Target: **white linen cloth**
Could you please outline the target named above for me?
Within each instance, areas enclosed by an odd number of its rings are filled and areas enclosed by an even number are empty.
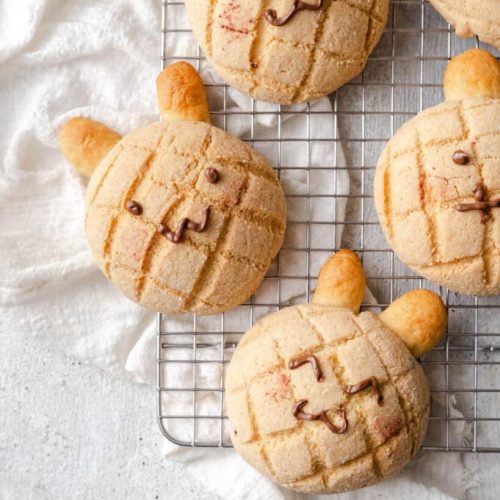
[[[126,300],[100,273],[92,262],[83,231],[83,199],[86,182],[62,157],[57,148],[57,134],[62,123],[71,116],[81,115],[102,121],[122,133],[157,119],[155,103],[154,81],[159,68],[160,2],[153,0],[83,0],[75,3],[58,0],[22,0],[18,2],[3,0],[0,4],[0,107],[1,114],[0,143],[2,154],[0,185],[0,291],[1,323],[25,336],[30,347],[40,343],[115,373],[125,384],[137,382],[155,384],[155,315]],[[211,491],[224,498],[294,498],[295,494],[285,493],[244,463],[232,450],[186,449],[165,444],[166,456],[183,461],[187,469]],[[461,495],[471,484],[462,467],[460,455],[423,455],[399,477],[370,489],[347,495],[351,499],[372,498],[376,495],[409,498],[447,498]],[[339,171],[336,187],[337,194],[349,193],[349,179],[345,171]],[[302,124],[289,117],[287,127],[299,136],[303,135]],[[246,98],[232,89],[228,92],[236,106],[244,106]],[[231,130],[241,135],[247,134],[246,124],[233,121]],[[273,128],[275,117],[260,120],[259,126]],[[329,100],[324,99],[311,106],[328,110]],[[331,144],[320,154],[334,158]],[[337,205],[337,219],[342,218],[345,204]],[[337,165],[343,162],[342,149],[337,147]],[[313,153],[310,160],[311,167],[321,159]],[[440,477],[444,469],[438,464],[447,464],[452,468]],[[288,191],[301,188],[293,183],[284,187]],[[208,70],[202,74],[207,82],[212,76]],[[329,132],[334,133],[332,120]]]

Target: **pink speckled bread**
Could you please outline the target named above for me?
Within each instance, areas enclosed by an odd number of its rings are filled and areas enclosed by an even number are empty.
[[[208,59],[218,72],[228,83],[258,99],[285,104],[308,101],[329,94],[359,74],[379,39],[386,24],[388,12],[388,0],[309,0],[302,2],[291,0],[186,0],[185,4],[192,28]]]
[[[477,295],[495,295],[500,293],[500,207],[500,109],[500,64],[487,52],[477,49],[472,49],[453,59],[446,72],[445,81],[446,101],[422,112],[403,126],[388,143],[379,160],[375,178],[375,202],[381,225],[391,245],[401,260],[423,276],[458,293]]]
[[[344,249],[330,258],[321,271],[313,303],[290,307],[265,317],[243,336],[230,363],[226,380],[226,405],[232,428],[231,438],[236,449],[247,462],[279,484],[297,491],[311,493],[334,493],[356,489],[378,482],[400,471],[416,453],[426,434],[430,402],[428,383],[421,368],[404,343],[417,355],[430,349],[444,333],[447,313],[439,297],[427,290],[416,290],[401,297],[378,317],[370,312],[358,313],[364,290],[364,275],[358,256]]]

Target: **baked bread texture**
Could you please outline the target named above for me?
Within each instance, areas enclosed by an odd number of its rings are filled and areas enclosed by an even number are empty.
[[[208,315],[241,304],[255,291],[283,241],[286,217],[285,199],[277,177],[263,156],[233,136],[203,121],[209,115],[205,97],[198,87],[186,97],[184,90],[159,100],[164,121],[134,130],[118,142],[105,156],[95,169],[87,189],[85,226],[91,251],[102,272],[131,299],[150,309],[168,313],[195,312]],[[74,123],[70,121],[61,133],[61,150],[73,152],[70,158],[81,154],[85,140],[65,130]],[[183,62],[184,67],[170,67],[158,80],[159,89],[171,86],[167,75],[179,76],[179,70],[194,85],[190,75],[195,69]],[[87,128],[103,126],[87,120]],[[182,115],[198,120],[181,120]]]
[[[500,293],[500,170],[500,72],[497,61],[486,52],[478,49],[472,49],[451,61],[445,76],[445,95],[459,100],[450,100],[422,112],[403,126],[388,143],[379,160],[375,178],[375,202],[381,225],[391,245],[401,260],[421,275],[455,292],[474,295],[492,295]]]
[[[388,0],[310,0],[306,1],[284,0],[263,1],[259,0],[186,0],[185,4],[194,34],[200,43],[205,54],[218,73],[231,85],[258,99],[284,104],[303,102],[321,97],[332,92],[359,74],[379,39],[386,24],[388,12]]]
[[[380,318],[369,312],[355,313],[359,305],[349,289],[331,288],[332,305],[340,302],[353,303],[355,310],[327,304],[323,293],[323,302],[294,306],[270,315],[261,320],[243,336],[229,365],[226,382],[226,405],[231,424],[231,438],[236,449],[247,462],[282,486],[305,493],[338,493],[363,487],[380,481],[400,471],[417,452],[426,434],[430,403],[429,387],[422,369],[397,335],[388,328]],[[435,297],[434,303],[414,301],[407,306],[414,309],[411,318],[424,324],[428,315],[441,317],[439,330],[431,322],[427,324],[428,336],[438,340],[443,334],[446,321],[446,312],[441,300],[431,292],[424,292]],[[331,269],[319,279],[341,279],[353,270],[345,256],[353,252],[341,251],[324,265]],[[359,260],[353,280],[364,281],[358,275],[363,272]],[[406,302],[406,294],[398,300]]]
[[[458,36],[465,37],[470,37],[477,35],[480,40],[500,49],[500,0],[430,0],[436,9],[455,29]]]

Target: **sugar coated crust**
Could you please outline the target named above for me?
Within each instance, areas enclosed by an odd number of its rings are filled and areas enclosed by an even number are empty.
[[[286,0],[186,0],[185,4],[194,34],[200,43],[205,54],[218,72],[228,83],[258,99],[284,104],[309,101],[330,93],[358,75],[364,67],[370,54],[379,40],[385,26],[388,14],[388,0],[324,0],[319,10],[300,10],[282,26],[275,26],[267,20],[265,14],[271,8],[279,18],[289,12],[293,2]],[[307,4],[317,3],[311,0]]]
[[[155,123],[131,132],[111,150],[94,172],[88,188],[86,202],[86,231],[93,256],[104,274],[130,298],[150,309],[170,313],[194,312],[208,314],[222,311],[243,302],[255,291],[283,241],[286,217],[285,199],[277,177],[263,156],[233,136],[204,122],[176,121],[169,123]],[[196,225],[186,228],[177,244],[165,236],[166,230],[175,233],[186,217]],[[138,203],[140,214],[133,213],[127,207],[130,202]],[[192,228],[201,226],[206,213],[206,226],[199,232]],[[210,169],[212,176],[211,181],[206,171]],[[213,182],[213,169],[217,180]]]
[[[484,200],[494,200],[500,197],[500,99],[467,99],[460,101],[448,101],[422,112],[403,126],[388,143],[379,160],[375,178],[375,203],[382,227],[391,245],[401,260],[421,275],[456,292],[474,295],[495,295],[500,293],[500,208],[491,208],[485,221],[481,210],[458,211],[457,205],[475,203],[477,199],[473,191],[478,184],[484,187]],[[467,157],[467,163],[458,164],[452,159],[456,151],[463,151]]]
[[[360,488],[380,481],[398,472],[411,460],[423,441],[427,428],[430,400],[429,387],[422,369],[401,341],[372,313],[365,312],[357,316],[350,310],[324,305],[308,304],[291,307],[265,317],[246,333],[238,345],[228,369],[226,384],[226,405],[231,424],[231,438],[236,449],[250,464],[282,486],[305,493],[336,493]],[[302,410],[310,414],[323,412],[336,427],[342,427],[341,408],[345,410],[346,430],[335,434],[320,420],[301,420],[294,416],[294,405],[303,400],[308,401]],[[354,394],[347,393],[346,389],[369,377],[375,377],[384,401],[380,403],[370,386]],[[305,355],[313,355],[321,371],[322,378],[319,382],[311,364],[306,363],[292,370],[289,362]]]

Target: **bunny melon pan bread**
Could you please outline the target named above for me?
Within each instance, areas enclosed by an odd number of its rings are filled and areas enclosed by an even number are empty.
[[[247,462],[282,486],[306,493],[334,493],[356,489],[379,482],[400,471],[416,453],[425,437],[429,417],[430,395],[427,379],[415,357],[429,350],[444,334],[447,316],[443,302],[435,293],[425,290],[415,290],[403,295],[378,316],[369,312],[358,313],[365,289],[365,278],[359,257],[351,251],[342,250],[329,259],[320,271],[317,287],[312,304],[296,305],[267,316],[255,324],[241,339],[227,370],[225,400],[231,427],[231,438],[235,448]]]
[[[304,102],[329,94],[362,72],[370,54],[379,40],[387,21],[389,0],[216,0],[186,0],[185,4],[192,29],[210,63],[229,84],[257,99],[284,104]]]
[[[244,302],[257,288],[283,241],[286,222],[286,204],[277,176],[264,157],[238,139],[211,125],[203,83],[191,65],[181,62],[168,67],[157,79],[158,102],[163,120],[135,130],[123,137],[103,125],[84,118],[73,118],[60,132],[60,147],[65,155],[81,173],[92,176],[87,190],[85,226],[91,251],[102,272],[131,299],[152,310],[168,313],[194,312],[204,314],[220,312]]]
[[[375,175],[375,202],[380,222],[390,244],[401,260],[422,276],[457,293],[476,295],[498,295],[500,289],[500,64],[488,51],[472,49],[452,59],[445,72],[444,83],[445,102],[419,113],[402,127],[389,142],[380,157]]]

